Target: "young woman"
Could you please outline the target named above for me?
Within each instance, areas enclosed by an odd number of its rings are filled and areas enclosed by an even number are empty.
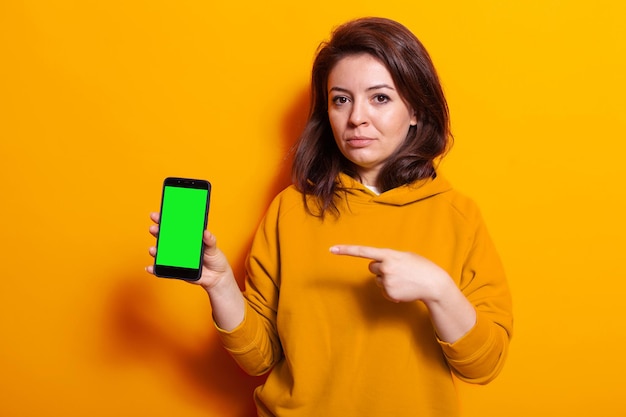
[[[203,274],[198,283],[207,291],[222,344],[246,372],[257,375],[269,372],[266,382],[254,392],[259,416],[459,416],[459,409],[452,374],[469,383],[491,382],[503,366],[512,330],[511,299],[501,263],[477,207],[471,200],[455,191],[436,169],[436,163],[449,147],[450,136],[447,104],[430,57],[416,37],[400,23],[378,17],[353,20],[335,29],[330,40],[320,47],[313,66],[310,118],[296,148],[293,170],[293,184],[275,197],[258,229],[249,254],[245,290],[241,293],[227,260],[210,232],[206,231]],[[150,233],[159,233],[155,224]]]

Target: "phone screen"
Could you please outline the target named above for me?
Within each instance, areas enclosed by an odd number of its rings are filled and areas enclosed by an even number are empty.
[[[157,245],[157,253],[155,259],[155,275],[163,277],[178,278],[190,280],[197,280],[201,274],[203,246],[202,237],[207,223],[210,194],[210,183],[203,180],[176,178],[167,178],[164,182],[161,206],[161,215]]]

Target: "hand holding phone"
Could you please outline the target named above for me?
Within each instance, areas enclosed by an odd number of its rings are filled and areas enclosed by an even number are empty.
[[[157,250],[154,265],[154,274],[159,277],[176,278],[195,281],[200,278],[202,270],[202,259],[204,247],[202,237],[207,224],[211,190],[211,184],[205,180],[171,177],[164,179],[161,203],[159,230],[157,237]]]
[[[245,314],[245,301],[230,265],[223,252],[218,248],[215,236],[205,231],[207,223],[211,186],[207,181],[178,178],[168,178],[164,181],[161,213],[151,213],[150,218],[157,224],[150,227],[150,233],[157,238],[157,246],[149,249],[150,254],[155,257],[154,264],[146,268],[147,272],[162,277],[183,279],[200,285],[208,292],[212,308],[212,314],[216,324],[224,330],[233,330],[243,321]],[[179,246],[180,242],[194,242],[192,244]],[[179,221],[185,227],[176,226]],[[182,222],[180,218],[189,218]],[[200,189],[204,192],[193,192]],[[206,249],[207,255],[203,260]],[[188,249],[181,249],[189,245]],[[206,243],[202,240],[206,237]]]

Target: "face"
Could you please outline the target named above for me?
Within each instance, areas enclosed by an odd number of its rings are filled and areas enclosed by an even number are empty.
[[[404,141],[411,125],[416,125],[417,120],[413,110],[408,106],[400,96],[389,72],[380,61],[368,54],[361,54],[343,57],[328,74],[328,114],[335,140],[342,154],[355,165],[362,182],[367,185],[377,186],[378,173],[386,161]]]

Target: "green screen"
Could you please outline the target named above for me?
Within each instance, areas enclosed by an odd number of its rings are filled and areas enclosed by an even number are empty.
[[[200,189],[166,186],[164,190],[156,260],[157,265],[174,266],[188,268],[198,268],[201,254],[202,242],[202,236],[205,225],[205,212],[208,191]]]

